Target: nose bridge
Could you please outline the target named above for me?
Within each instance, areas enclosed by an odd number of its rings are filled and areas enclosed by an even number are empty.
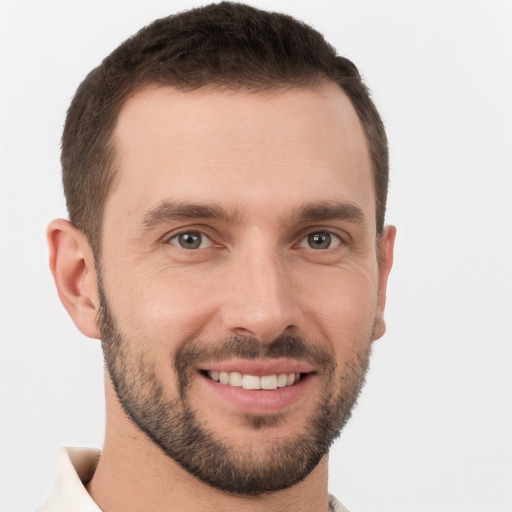
[[[225,306],[225,322],[228,329],[237,334],[251,335],[263,342],[270,342],[286,330],[297,326],[300,318],[298,306],[294,300],[292,288],[287,270],[277,246],[271,243],[264,233],[258,233],[239,250],[233,258],[230,283],[231,292]]]

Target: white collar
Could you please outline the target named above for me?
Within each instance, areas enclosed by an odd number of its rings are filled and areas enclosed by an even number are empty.
[[[87,448],[75,448],[67,447],[61,449],[59,457],[59,473],[55,485],[49,498],[41,507],[37,508],[35,512],[101,512],[101,510],[89,494],[84,486],[92,477],[98,463],[101,452],[99,450]]]

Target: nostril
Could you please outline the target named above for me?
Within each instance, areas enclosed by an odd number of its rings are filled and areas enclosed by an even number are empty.
[[[242,327],[236,327],[231,330],[237,334],[244,336],[250,336],[255,337],[255,334],[250,330],[246,328]]]
[[[286,333],[295,333],[304,321],[301,309],[293,297],[289,297],[283,293],[278,295],[270,290],[265,297],[262,293],[232,296],[222,305],[221,318],[225,328],[234,335],[250,336],[259,340],[263,343],[268,343],[277,337]]]

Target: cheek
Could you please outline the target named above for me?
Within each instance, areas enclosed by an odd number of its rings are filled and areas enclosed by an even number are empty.
[[[105,283],[107,296],[118,321],[118,326],[123,333],[135,339],[150,340],[155,350],[173,351],[190,338],[224,335],[218,312],[225,306],[226,301],[235,301],[236,297],[227,285],[230,276],[234,275],[232,269],[211,265],[198,266],[193,265],[176,268],[158,262],[154,264],[119,264],[109,269],[109,281]],[[356,264],[339,267],[309,267],[289,265],[283,280],[287,300],[294,301],[301,311],[301,324],[297,326],[307,336],[326,340],[338,350],[370,337],[377,303],[377,266]]]
[[[115,283],[107,293],[109,300],[123,331],[132,333],[144,338],[150,338],[153,343],[159,343],[164,346],[174,345],[196,335],[203,327],[208,318],[214,313],[215,279],[185,268],[177,272],[169,269],[147,267],[132,271],[129,279],[113,272],[111,282]]]
[[[357,271],[350,269],[340,269],[335,273],[322,279],[316,279],[313,285],[305,287],[305,294],[309,319],[308,323],[317,325],[320,330],[320,335],[328,340],[339,349],[343,347],[349,348],[356,343],[365,343],[371,336],[375,319],[378,297],[377,272],[373,270]]]

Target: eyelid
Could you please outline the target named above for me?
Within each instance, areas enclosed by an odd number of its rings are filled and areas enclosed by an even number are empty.
[[[339,240],[339,245],[347,245],[351,243],[352,238],[351,234],[340,228],[332,226],[327,226],[315,225],[313,226],[308,226],[307,228],[301,229],[296,238],[297,242],[294,244],[295,246],[299,245],[311,235],[318,233],[326,233]]]
[[[185,233],[189,233],[193,232],[195,233],[199,233],[211,239],[215,238],[215,234],[212,235],[212,229],[208,226],[201,224],[183,224],[171,229],[164,234],[160,236],[160,241],[166,242],[177,235]]]
[[[173,245],[174,245],[180,249],[185,250],[191,250],[191,251],[209,248],[214,245],[213,240],[207,235],[199,231],[186,230],[173,234],[171,237],[167,238],[167,243]],[[201,242],[199,246],[195,248],[187,248],[180,245],[178,241],[180,236],[187,233],[190,234],[198,234],[201,238]],[[176,240],[176,243],[173,241]]]
[[[314,226],[302,230],[296,238],[297,242],[293,244],[296,247],[303,247],[311,250],[320,251],[322,249],[314,249],[311,247],[303,246],[309,236],[319,233],[326,233],[339,242],[335,245],[322,251],[335,248],[341,245],[346,245],[350,243],[351,236],[344,231],[340,233],[341,230],[333,227],[326,227]],[[208,240],[208,247],[200,247],[203,249],[214,246],[220,247],[223,245],[216,242],[216,235],[209,234],[210,228],[196,225],[177,228],[170,232],[168,232],[160,238],[162,244],[171,244],[183,250],[190,250],[182,247],[177,243],[170,242],[176,239],[181,235],[187,233],[196,233]]]
[[[331,230],[325,229],[313,229],[315,230],[310,230],[301,237],[297,245],[298,247],[302,247],[310,250],[317,251],[327,251],[331,249],[334,249],[346,243],[340,235],[336,233]],[[309,237],[316,234],[327,234],[331,236],[331,244],[328,248],[322,249],[309,246],[307,241]]]
[[[173,230],[168,232],[160,238],[160,242],[164,244],[169,244],[183,250],[190,251],[190,249],[186,249],[182,247],[177,243],[172,243],[172,240],[175,239],[181,235],[188,233],[196,233],[207,239],[209,242],[208,247],[201,247],[201,249],[206,249],[210,247],[221,246],[216,240],[218,236],[216,232],[211,233],[213,232],[208,226],[198,225],[189,225],[187,226],[181,226]]]

